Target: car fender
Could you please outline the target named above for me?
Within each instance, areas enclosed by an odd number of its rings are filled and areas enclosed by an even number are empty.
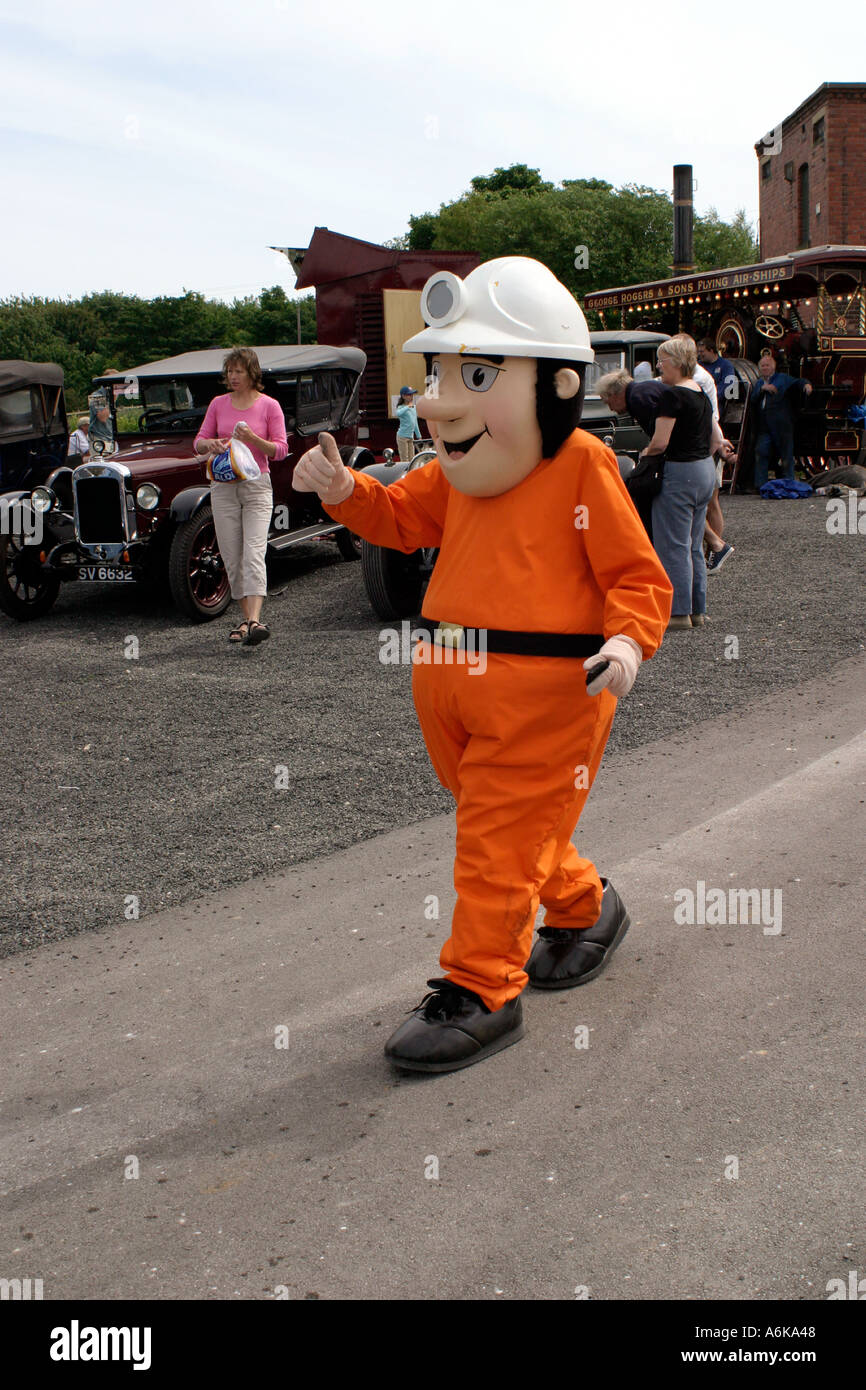
[[[175,495],[171,502],[170,509],[170,518],[173,523],[179,524],[188,520],[204,505],[210,500],[210,485],[206,483],[201,483],[186,488]]]
[[[32,489],[13,489],[0,493],[0,504],[4,504],[8,505],[19,500],[30,497]]]
[[[70,515],[64,512],[53,511],[43,515],[43,525],[41,535],[29,542],[47,548],[51,547],[74,536],[74,523]],[[29,505],[31,490],[11,490],[0,494],[0,535],[19,533],[14,532],[4,513],[18,502],[25,502]],[[23,531],[19,528],[20,534],[27,534],[26,527]],[[15,516],[14,509],[10,515]]]
[[[339,452],[344,465],[357,471],[368,472],[371,466],[376,466],[375,456],[370,449],[363,446],[344,446],[339,446]]]
[[[377,479],[387,486],[402,478],[410,471],[431,461],[435,454],[432,449],[426,449],[409,462],[404,462],[398,459],[389,464],[383,463],[374,463],[359,470]]]
[[[358,470],[368,476],[375,478],[386,486],[403,477],[407,471],[408,465],[398,462],[397,464],[389,465],[382,463],[374,463]]]

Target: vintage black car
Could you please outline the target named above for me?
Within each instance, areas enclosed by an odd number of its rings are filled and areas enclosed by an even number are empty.
[[[210,400],[225,390],[221,377],[225,350],[215,349],[188,353],[96,379],[111,408],[119,451],[100,453],[92,440],[90,459],[74,469],[61,463],[35,486],[9,494],[34,511],[41,534],[39,541],[22,534],[0,534],[0,609],[20,621],[41,616],[53,606],[62,581],[167,585],[178,607],[193,622],[216,619],[231,603],[229,584],[217,544],[203,459],[192,448]],[[315,345],[257,347],[266,393],[276,398],[284,410],[289,446],[288,458],[270,463],[275,503],[268,544],[272,556],[299,543],[322,538],[335,542],[346,559],[358,559],[360,541],[326,515],[315,494],[296,492],[291,485],[294,466],[322,429],[333,432],[346,462],[361,471],[376,462],[370,450],[357,446],[358,385],[367,357],[358,349]],[[139,402],[136,434],[119,434],[116,427],[117,408],[125,393]]]
[[[594,330],[590,336],[596,359],[588,368],[585,402],[580,427],[604,439],[613,448],[621,461],[621,472],[626,473],[622,460],[626,458],[635,461],[648,442],[647,436],[628,412],[616,414],[595,394],[594,385],[601,376],[622,367],[634,377],[636,368],[642,363],[648,364],[654,372],[658,345],[668,339],[668,334],[646,330],[621,330]],[[747,411],[750,390],[759,375],[755,364],[746,358],[731,359],[739,390],[736,397],[720,403],[722,429],[726,437],[738,448]],[[725,463],[725,482],[730,484],[735,464]]]
[[[0,361],[0,495],[31,488],[46,478],[51,471],[65,461],[68,447],[68,427],[64,396],[64,379],[62,367],[52,363],[36,363],[18,360]]]

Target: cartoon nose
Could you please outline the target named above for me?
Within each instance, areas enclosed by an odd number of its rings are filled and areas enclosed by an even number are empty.
[[[416,408],[419,416],[429,420],[442,421],[457,417],[462,413],[463,404],[459,390],[452,389],[447,380],[443,381],[440,377],[436,392],[417,397]]]

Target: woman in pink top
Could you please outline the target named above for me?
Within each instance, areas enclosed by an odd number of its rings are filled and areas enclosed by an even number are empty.
[[[249,447],[261,471],[260,478],[211,483],[211,500],[218,546],[227,570],[233,598],[239,601],[245,618],[229,635],[229,641],[255,646],[270,635],[268,627],[260,621],[262,604],[267,588],[265,556],[273,508],[273,495],[268,460],[286,458],[287,442],[283,412],[278,402],[262,392],[262,375],[258,357],[251,348],[233,348],[224,359],[224,374],[229,393],[212,399],[194,444],[197,454],[216,455],[228,448],[232,435]]]

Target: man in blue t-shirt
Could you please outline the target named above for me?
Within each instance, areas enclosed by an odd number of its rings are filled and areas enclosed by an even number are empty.
[[[777,475],[780,461],[784,466],[784,477],[794,479],[793,432],[794,408],[812,393],[812,385],[804,378],[797,379],[776,370],[776,362],[771,354],[764,354],[757,365],[761,376],[751,390],[751,410],[757,411],[754,484],[758,490],[767,482],[771,457]]]
[[[739,383],[733,364],[727,359],[719,356],[712,338],[704,338],[698,345],[698,357],[700,362],[713,378],[716,386],[720,423],[724,423],[729,412],[731,403],[737,401],[739,396]]]

